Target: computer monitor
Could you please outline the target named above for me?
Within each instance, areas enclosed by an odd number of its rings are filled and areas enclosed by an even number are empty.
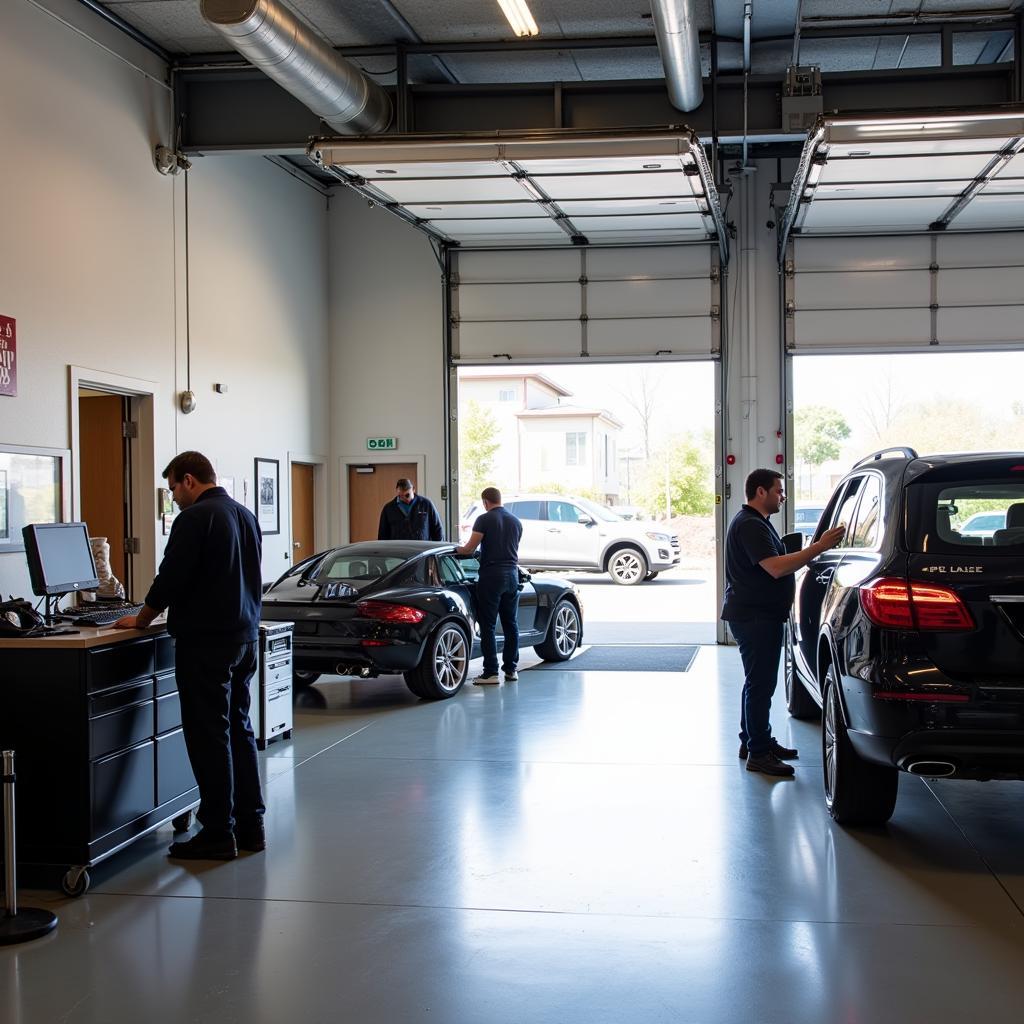
[[[33,593],[42,596],[60,595],[72,592],[98,589],[100,584],[85,523],[49,523],[25,525],[22,530]]]

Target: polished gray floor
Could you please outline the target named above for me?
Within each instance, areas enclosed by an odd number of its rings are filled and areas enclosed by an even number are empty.
[[[795,781],[775,781],[745,772],[736,756],[735,723],[740,676],[736,650],[703,647],[688,673],[524,672],[518,685],[466,690],[448,703],[418,703],[398,681],[325,682],[298,707],[294,741],[274,743],[262,757],[268,805],[268,851],[225,864],[168,862],[164,854],[171,832],[163,829],[94,869],[92,890],[78,901],[23,889],[21,902],[53,908],[61,917],[57,933],[31,944],[0,949],[0,1020],[7,1024],[123,1022],[434,1022],[438,1024],[645,1022],[724,1024],[731,1022],[1020,1022],[1024,1017],[1024,785],[903,781],[896,813],[888,828],[846,831],[831,824],[822,804],[818,726],[788,721],[777,698],[776,733],[802,749]]]

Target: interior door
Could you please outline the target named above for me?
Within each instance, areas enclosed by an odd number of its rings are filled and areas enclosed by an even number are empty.
[[[312,465],[292,462],[291,467],[291,512],[293,563],[297,563],[316,553],[315,540],[314,469]]]
[[[110,568],[114,576],[128,588],[125,554],[126,520],[125,457],[122,425],[125,420],[124,398],[118,395],[91,393],[79,395],[80,490],[82,518],[87,525],[90,537],[106,537],[110,547]]]
[[[402,464],[390,463],[375,464],[370,463],[363,465],[349,465],[348,470],[349,498],[349,542],[377,539],[380,514],[383,506],[386,502],[394,499],[397,480],[404,477],[412,480],[419,490],[416,474],[417,467],[415,463]]]

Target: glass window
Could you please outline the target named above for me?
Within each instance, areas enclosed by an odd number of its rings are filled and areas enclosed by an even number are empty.
[[[548,501],[548,519],[552,521],[564,523],[577,523],[580,516],[586,514],[575,505],[571,503],[563,501]]]
[[[507,510],[521,520],[539,520],[542,518],[541,509],[541,501],[537,500],[526,500],[509,502],[506,506]]]
[[[440,571],[440,578],[445,583],[465,583],[465,578],[457,560],[452,555],[444,555],[439,559]]]
[[[587,435],[583,432],[568,432],[566,435],[566,465],[572,466],[577,465],[584,465],[586,460],[586,443]]]
[[[851,543],[847,541],[848,546],[855,548],[872,548],[876,546],[879,534],[879,525],[881,513],[881,501],[882,491],[880,478],[872,474],[866,478],[857,515],[857,520]]]
[[[922,551],[945,549],[984,548],[987,553],[1012,549],[1018,557],[1024,542],[1024,480],[963,482],[945,487],[932,486],[916,518],[921,520],[916,525],[925,527],[919,543]]]
[[[514,402],[517,397],[517,392],[515,388],[504,388],[499,390],[499,402]]]
[[[857,498],[864,478],[859,476],[848,483],[842,498],[830,519],[829,526],[844,525],[847,529],[847,533],[840,546],[849,547],[854,526],[853,517]]]
[[[343,552],[337,554],[327,562],[321,571],[320,578],[325,579],[364,582],[375,581],[398,568],[407,560],[403,557],[391,556],[352,554]]]
[[[22,527],[29,524],[59,523],[68,519],[69,492],[67,475],[69,462],[67,450],[3,445],[0,449],[0,551],[24,551]]]

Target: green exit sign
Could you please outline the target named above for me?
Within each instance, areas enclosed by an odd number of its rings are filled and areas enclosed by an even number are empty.
[[[368,438],[366,442],[367,449],[372,451],[395,450],[398,448],[398,437],[375,437],[373,438]]]

